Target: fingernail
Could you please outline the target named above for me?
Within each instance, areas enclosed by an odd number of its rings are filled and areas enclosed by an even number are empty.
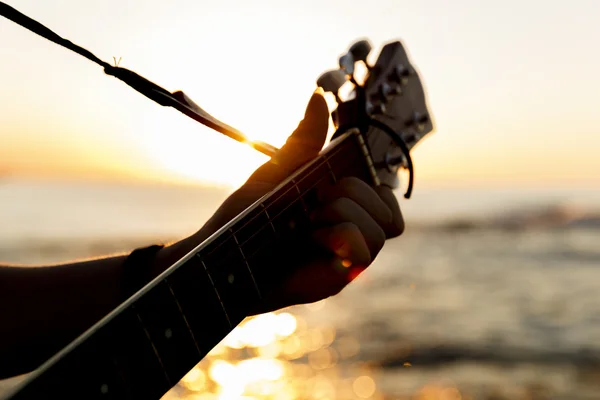
[[[322,87],[321,88],[320,86],[315,89],[314,93],[317,94],[323,95],[325,93]]]

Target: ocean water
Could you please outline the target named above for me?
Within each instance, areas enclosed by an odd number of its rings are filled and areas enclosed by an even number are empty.
[[[408,228],[402,237],[388,242],[374,264],[338,296],[310,305],[296,307],[246,320],[175,387],[164,398],[205,399],[248,398],[283,399],[600,399],[600,190],[591,188],[567,189],[432,189],[417,187],[413,200],[401,202]],[[29,264],[51,263],[124,251],[159,240],[176,240],[198,229],[228,194],[226,190],[213,188],[46,182],[7,180],[0,183],[0,261]],[[15,384],[19,378],[0,382],[0,392]]]

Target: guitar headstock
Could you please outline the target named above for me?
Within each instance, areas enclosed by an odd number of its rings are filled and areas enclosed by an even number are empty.
[[[412,162],[409,151],[427,134],[433,130],[432,118],[428,110],[424,90],[418,74],[412,65],[404,48],[398,40],[385,45],[373,66],[368,65],[366,59],[371,49],[369,41],[361,40],[350,47],[349,51],[339,58],[340,69],[325,72],[316,83],[326,91],[333,93],[338,103],[337,109],[333,111],[332,117],[337,129],[335,137],[352,128],[358,128],[365,137],[380,183],[394,188],[399,185],[398,170],[402,167],[408,168],[411,176],[407,193],[408,198],[412,187]],[[362,85],[358,83],[354,68],[357,62],[364,63],[368,71]],[[337,92],[348,80],[353,84],[354,88],[348,100],[343,101]]]

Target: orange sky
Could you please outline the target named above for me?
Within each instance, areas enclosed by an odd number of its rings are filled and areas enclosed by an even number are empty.
[[[13,0],[8,3],[106,60],[122,56],[121,65],[134,70],[170,90],[182,89],[202,107],[251,136],[279,146],[300,120],[318,74],[336,65],[338,55],[357,37],[368,36],[376,47],[391,39],[402,38],[423,77],[438,130],[415,151],[418,179],[425,182],[490,184],[511,182],[552,185],[572,182],[598,184],[600,164],[597,157],[600,95],[600,35],[596,26],[600,8],[599,2],[504,1],[494,4],[471,0],[448,2],[442,0],[416,1],[393,0],[366,2],[313,0],[293,3],[261,0],[250,3],[239,0],[216,2],[195,1],[163,2],[156,0],[107,0],[99,2]],[[238,185],[265,157],[203,127],[170,109],[162,108],[111,77],[105,76],[100,67],[7,21],[1,20],[0,111],[0,173],[116,178],[129,177],[166,180],[191,180]]]

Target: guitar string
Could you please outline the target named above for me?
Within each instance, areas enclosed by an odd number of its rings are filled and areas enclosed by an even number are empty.
[[[275,215],[274,216],[268,215],[267,217],[268,223],[263,225],[253,234],[238,246],[240,248],[250,240],[258,235],[260,231],[270,224],[298,202],[300,200],[304,198],[302,197],[318,186],[328,176],[324,176],[311,185],[308,189],[300,192],[298,185],[305,177],[294,184],[280,196],[273,201],[275,202],[280,199],[291,191],[295,189],[299,192],[299,196]],[[249,221],[232,232],[232,236],[234,235],[257,218],[261,214],[269,210],[269,207],[265,207],[263,211],[261,211]],[[328,162],[322,162],[317,168],[327,164],[328,172],[335,176],[335,174]],[[250,255],[247,257],[250,257],[266,247],[265,246],[261,246]],[[332,155],[336,155],[339,151]],[[277,234],[277,233],[274,229],[274,233]],[[218,249],[222,244],[217,247]]]
[[[292,180],[293,185],[271,202],[275,203],[285,196],[291,191],[295,189],[299,192],[300,196],[288,205],[283,208],[280,212],[273,216],[268,215],[268,221],[270,223],[295,204],[300,198],[313,189],[327,177],[321,178],[306,190],[301,193],[297,184],[301,182],[308,177],[307,176],[303,177],[295,183]],[[306,174],[308,175],[324,165],[327,165],[328,172],[336,179],[335,174],[329,162],[330,160],[345,148],[341,144],[339,148],[329,156],[325,155],[321,156],[324,161]],[[248,225],[260,215],[266,211],[268,213],[271,206],[263,206],[264,208],[260,212],[234,231],[232,231],[232,235],[234,235]],[[240,247],[257,235],[259,231],[266,227],[266,223],[253,234],[241,243],[240,242]]]
[[[267,246],[267,244],[261,246],[251,254],[245,257],[241,247],[250,240],[257,235],[270,224],[273,228],[273,234],[278,235],[272,223],[273,219],[277,218],[302,198],[302,196],[312,190],[327,178],[327,176],[323,176],[302,193],[300,193],[300,197],[296,199],[288,205],[282,209],[279,213],[272,217],[269,216],[267,207],[263,208],[259,215],[264,212],[268,219],[269,223],[262,226],[252,235],[242,243],[237,245],[244,258],[245,263],[251,274],[253,273],[248,261],[250,259]],[[308,174],[297,182],[302,182],[311,173],[326,163],[328,172],[336,179],[334,171],[329,162],[332,158],[344,149],[341,143],[339,148],[329,156],[323,156],[323,162],[314,169],[307,173]],[[178,299],[170,285],[168,285],[171,293],[178,307],[180,313],[184,319],[192,340],[198,350],[200,347],[191,328],[187,322],[186,316],[181,307]],[[214,282],[207,268],[203,269],[207,275],[215,293],[219,296],[219,292],[217,286]],[[298,187],[296,182],[291,187],[284,192],[278,197],[273,200],[274,202],[279,200],[293,189]],[[234,232],[233,231],[232,236],[250,223],[258,217],[258,215],[248,221]],[[219,299],[223,312],[229,321],[228,313],[223,302]],[[230,324],[229,332],[235,328]],[[216,247],[221,247],[222,244]],[[352,160],[356,159],[355,156]]]
[[[312,190],[329,177],[327,176],[323,176],[303,192],[299,191],[297,182],[273,201],[277,201],[290,191],[296,188],[301,195],[281,210],[278,214],[271,218],[266,214],[270,224],[272,225],[272,220],[278,217],[303,198],[301,197]],[[199,350],[200,346],[195,337],[184,312],[180,305],[177,297],[170,284],[167,284],[188,330],[195,347]],[[298,183],[307,178],[308,175],[326,163],[329,174],[331,172],[331,176],[335,177],[335,174],[328,161],[343,150],[344,146],[340,146],[339,150],[335,151],[330,157],[323,157],[325,161],[311,171],[307,173],[307,175],[298,181]],[[258,229],[256,233],[249,237],[246,241],[241,244],[237,244],[243,256],[243,252],[241,246],[256,236],[259,232],[265,228],[268,224],[265,224]],[[207,268],[205,268],[205,272],[208,276],[215,292],[219,296],[217,287],[211,277]],[[155,356],[161,361],[161,366],[164,373],[169,374],[162,362],[160,356],[155,348]],[[265,244],[252,253],[248,258],[252,257],[268,245]],[[224,313],[229,321],[228,313],[224,304],[220,301]],[[257,217],[256,216],[235,231],[237,232]],[[245,263],[251,273],[253,273],[245,256],[244,259]],[[147,332],[146,333],[154,348],[154,342]],[[229,333],[235,328],[230,324]],[[146,331],[143,321],[139,321]],[[277,235],[277,231],[273,230],[273,234]],[[266,206],[261,213],[267,210]],[[351,161],[355,160],[358,157],[354,157]],[[219,248],[222,244],[216,247]],[[235,232],[231,235],[234,236]]]
[[[328,176],[324,176],[314,183],[309,188],[302,192],[298,198],[282,209],[279,213],[272,217],[267,217],[269,222],[260,227],[257,231],[241,244],[237,246],[242,254],[243,255],[242,245],[246,243],[254,237],[256,237],[264,229],[287,210],[295,205],[298,201],[302,199],[304,195],[312,190],[325,180]],[[272,239],[267,243],[261,246],[248,256],[243,258],[251,274],[254,274],[248,262],[251,259],[258,253],[269,245],[273,240]],[[336,176],[328,163],[327,162],[328,170],[333,176]],[[287,193],[297,187],[297,184],[295,184],[284,193]],[[214,290],[218,291],[218,287],[213,283]],[[226,241],[217,246],[217,248],[221,247]],[[358,159],[360,157],[354,157],[351,161]],[[235,232],[239,232],[240,228],[235,231],[232,236],[235,235]],[[277,231],[272,232],[277,235]],[[246,226],[250,221],[243,225]],[[277,198],[280,199],[283,195]],[[207,269],[206,272],[210,274]],[[259,217],[257,216],[252,219]],[[320,165],[326,164],[324,163]]]

